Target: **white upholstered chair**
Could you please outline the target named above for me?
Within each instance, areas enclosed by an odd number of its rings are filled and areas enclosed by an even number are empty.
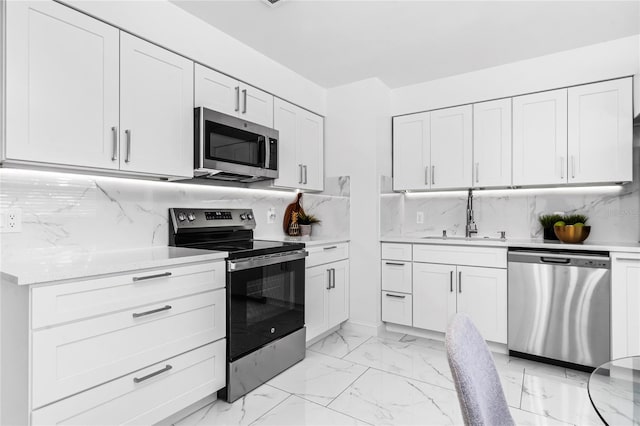
[[[491,426],[515,424],[508,407],[494,362],[493,358],[485,341],[467,315],[459,313],[454,318],[448,328],[446,335],[445,343],[448,361],[454,381],[463,418],[466,425],[486,425]]]

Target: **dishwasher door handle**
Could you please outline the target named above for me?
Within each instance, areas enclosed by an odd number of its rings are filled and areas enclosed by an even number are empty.
[[[571,259],[569,258],[563,258],[549,257],[541,256],[539,260],[543,263],[558,264],[567,264],[571,263]]]

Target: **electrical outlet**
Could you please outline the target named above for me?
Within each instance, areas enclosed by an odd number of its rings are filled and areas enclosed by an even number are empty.
[[[267,213],[267,222],[268,224],[272,224],[276,222],[275,221],[277,217],[276,212],[274,207],[270,207]]]
[[[20,208],[11,208],[0,212],[0,232],[7,233],[16,233],[21,232],[22,224],[22,212]]]
[[[422,211],[418,211],[416,215],[416,223],[419,224],[423,224],[424,222],[424,214]]]

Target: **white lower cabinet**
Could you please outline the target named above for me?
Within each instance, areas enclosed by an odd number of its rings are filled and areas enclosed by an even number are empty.
[[[445,333],[449,323],[455,313],[463,312],[469,315],[485,339],[494,342],[507,343],[507,289],[506,248],[463,246],[444,246],[413,244],[413,262],[382,259],[382,321]],[[403,252],[397,244],[385,244],[382,248],[384,253],[390,253],[388,245],[393,245],[398,256]],[[411,271],[408,285],[405,270],[408,266]],[[494,267],[468,266],[487,263]],[[449,263],[435,263],[446,259]],[[433,258],[433,263],[426,262]]]
[[[640,311],[638,307],[640,303],[640,253],[612,253],[611,292],[611,359],[615,359],[635,355],[640,355]]]
[[[309,341],[347,320],[349,316],[349,273],[348,244],[344,243],[336,245],[310,248],[307,263],[315,266],[307,267],[305,277],[305,314],[306,340]],[[323,261],[323,264],[316,264]]]
[[[3,375],[8,372],[7,359],[29,358],[30,363],[16,363],[11,374],[16,396],[2,392],[2,422],[10,424],[150,424],[155,423],[217,391],[225,386],[226,308],[224,261],[198,262],[67,281],[60,284],[43,283],[28,287],[2,282],[2,310],[10,306],[13,312],[29,312],[0,323],[3,338],[2,355]],[[30,341],[30,346],[22,345],[19,341]]]
[[[34,411],[30,422],[34,425],[68,424],[77,425],[152,424],[162,420],[225,386],[225,361],[226,339],[222,339],[119,378],[115,380]]]

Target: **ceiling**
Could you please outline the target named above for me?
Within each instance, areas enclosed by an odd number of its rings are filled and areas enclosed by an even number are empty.
[[[640,0],[628,1],[418,1],[390,0],[386,1],[282,0],[274,7],[261,0],[172,0],[176,5],[323,87],[329,88],[372,77],[379,77],[389,88],[395,88],[615,39],[640,33]]]

